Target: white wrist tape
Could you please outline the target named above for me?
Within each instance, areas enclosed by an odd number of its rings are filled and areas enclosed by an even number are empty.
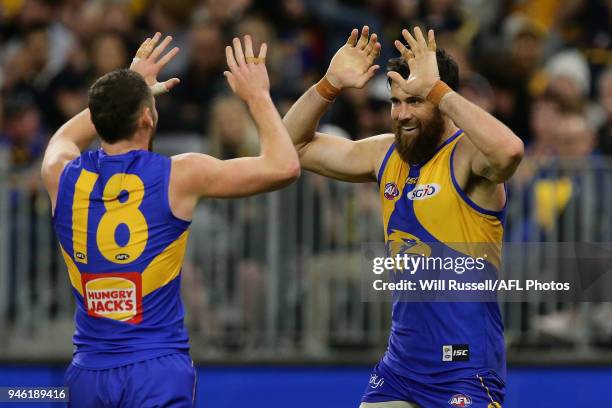
[[[158,82],[151,86],[150,85],[150,89],[154,97],[155,96],[160,95],[168,92],[168,90],[165,85],[166,84]]]

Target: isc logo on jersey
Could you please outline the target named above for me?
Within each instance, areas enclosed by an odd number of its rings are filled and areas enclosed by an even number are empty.
[[[87,311],[90,316],[107,318],[135,324],[141,323],[142,317],[141,309],[142,299],[141,274],[133,272],[129,273],[112,273],[92,274],[82,273],[84,300]]]
[[[472,405],[472,401],[471,397],[468,396],[463,394],[454,394],[449,401],[449,404],[454,407],[468,407]]]
[[[441,189],[440,185],[436,183],[429,183],[427,184],[419,184],[414,187],[411,191],[407,193],[407,198],[411,200],[424,200],[432,197],[439,193]]]

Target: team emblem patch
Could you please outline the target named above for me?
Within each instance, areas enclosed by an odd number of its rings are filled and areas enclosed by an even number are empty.
[[[142,321],[142,291],[141,274],[136,272],[131,272],[127,273],[102,273],[98,274],[84,273],[82,275],[83,293],[85,306],[89,315],[95,317],[103,317],[128,323],[137,324]]]
[[[415,186],[412,190],[407,193],[407,198],[414,201],[417,200],[424,200],[432,197],[439,193],[441,189],[440,185],[436,183],[430,183],[426,184],[419,184]]]
[[[462,408],[471,406],[472,404],[472,399],[468,395],[462,394],[454,394],[449,401],[449,404],[454,407],[462,407]]]
[[[400,192],[397,186],[394,182],[390,182],[385,185],[384,192],[385,199],[392,200],[399,196]]]

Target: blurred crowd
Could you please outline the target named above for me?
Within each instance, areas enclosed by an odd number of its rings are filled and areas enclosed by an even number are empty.
[[[173,36],[182,53],[165,69],[164,76],[179,76],[183,83],[168,97],[159,98],[159,137],[175,134],[200,134],[210,152],[224,158],[253,153],[257,147],[256,134],[245,110],[230,95],[222,73],[225,68],[224,47],[234,35],[252,34],[256,43],[269,43],[268,65],[272,82],[272,92],[281,112],[324,73],[330,57],[344,41],[352,28],[367,24],[381,37],[383,48],[379,63],[384,67],[388,58],[397,54],[391,42],[399,37],[401,28],[419,25],[436,30],[439,46],[448,50],[460,64],[462,93],[504,121],[527,143],[529,156],[556,155],[580,157],[612,153],[612,2],[605,0],[363,0],[359,1],[277,0],[1,0],[0,5],[0,79],[1,97],[0,142],[10,148],[12,166],[26,166],[38,160],[50,135],[65,121],[87,105],[87,88],[103,73],[127,66],[138,44],[155,30]],[[383,74],[362,91],[344,92],[325,121],[342,129],[341,134],[357,139],[389,130],[388,95]]]
[[[102,74],[128,66],[139,43],[156,31],[172,36],[182,52],[164,70],[162,78],[179,77],[182,84],[156,102],[159,111],[158,142],[177,146],[181,140],[197,140],[203,151],[224,159],[258,153],[257,131],[244,104],[233,96],[223,76],[225,68],[224,48],[234,36],[252,34],[255,44],[269,43],[267,64],[271,80],[271,94],[283,114],[300,95],[324,74],[331,56],[346,40],[352,28],[367,25],[378,34],[383,47],[379,62],[383,70],[365,89],[343,91],[322,122],[328,132],[343,137],[358,139],[390,131],[389,93],[384,72],[387,59],[398,55],[392,42],[400,37],[400,30],[418,25],[436,30],[437,45],[447,50],[460,65],[460,92],[509,126],[526,143],[526,159],[512,182],[524,202],[519,216],[510,217],[508,232],[512,240],[612,240],[610,223],[582,217],[580,223],[572,223],[573,232],[558,228],[559,220],[574,201],[581,214],[612,212],[601,199],[583,200],[584,192],[597,192],[584,177],[558,172],[558,161],[570,161],[573,169],[604,162],[612,149],[612,0],[22,0],[0,0],[0,147],[9,152],[9,171],[28,175],[30,191],[37,190],[39,160],[50,137],[64,122],[87,106],[87,88]],[[331,248],[342,248],[338,230],[339,215],[348,210],[378,218],[376,194],[366,188],[360,190],[360,199],[339,209],[322,204],[342,195],[337,186],[328,187],[322,179],[311,177],[309,190],[314,210],[296,203],[301,215],[310,213],[316,236],[325,236]],[[241,307],[251,315],[263,308],[262,256],[257,246],[235,254],[240,260],[229,286],[244,294]],[[228,209],[229,218],[245,221],[235,234],[241,237],[246,229],[261,243],[257,230],[265,217],[263,211],[241,211]],[[201,216],[204,226],[231,235],[229,226],[209,214]],[[194,288],[202,287],[202,273],[188,274],[200,265],[186,265],[187,277]],[[187,297],[187,303],[200,310],[212,301]],[[350,233],[352,243],[373,237],[367,234]],[[245,325],[260,326],[257,316],[247,317]],[[201,321],[201,326],[214,327],[215,323]],[[314,253],[321,241],[314,240]]]

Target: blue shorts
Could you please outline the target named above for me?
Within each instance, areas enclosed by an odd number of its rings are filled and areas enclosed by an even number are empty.
[[[100,370],[93,370],[81,368],[72,364],[68,367],[64,379],[64,384],[69,387],[70,397],[70,406],[88,408],[102,408],[119,407],[134,408],[157,407],[190,408],[195,406],[196,372],[191,359],[187,354],[180,353],[162,356],[115,368]]]
[[[477,375],[473,378],[465,378],[443,383],[426,383],[414,381],[393,372],[382,361],[374,367],[369,383],[362,398],[362,402],[373,403],[391,401],[404,401],[412,403],[424,408],[435,407],[490,408],[501,408],[504,398],[504,385],[498,377],[491,373],[484,373]]]

